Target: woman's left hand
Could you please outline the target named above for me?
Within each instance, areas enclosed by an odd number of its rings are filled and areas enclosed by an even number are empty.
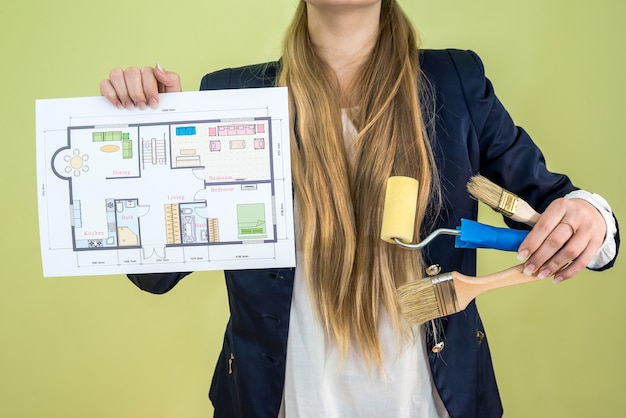
[[[598,210],[585,200],[559,198],[550,204],[518,249],[518,259],[524,261],[524,274],[535,274],[541,279],[554,275],[554,283],[559,283],[572,277],[585,268],[591,261],[603,243],[606,232],[606,222]]]

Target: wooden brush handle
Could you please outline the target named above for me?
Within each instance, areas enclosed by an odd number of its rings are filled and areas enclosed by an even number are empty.
[[[541,215],[532,208],[527,202],[520,198],[517,204],[517,209],[514,215],[511,216],[511,219],[515,220],[515,221],[524,223],[530,226],[534,226],[539,219]]]
[[[452,272],[457,301],[460,309],[465,309],[470,302],[479,295],[493,289],[532,282],[538,280],[536,276],[523,274],[523,265],[520,264],[505,270],[481,277],[475,277],[467,276],[457,272]]]

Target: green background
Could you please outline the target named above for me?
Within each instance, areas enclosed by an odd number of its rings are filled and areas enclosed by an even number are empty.
[[[278,58],[283,31],[294,10],[297,0],[180,0],[176,2],[136,0],[83,1],[77,0],[22,0],[0,4],[0,123],[2,135],[0,250],[3,269],[0,291],[0,417],[207,417],[212,415],[207,393],[227,316],[227,302],[221,273],[196,273],[164,297],[139,292],[125,277],[111,276],[43,279],[40,261],[35,170],[35,99],[98,95],[98,85],[111,68],[160,64],[181,74],[185,90],[196,90],[204,72]],[[616,0],[543,0],[403,1],[420,32],[424,47],[450,47],[472,49],[480,55],[499,96],[519,124],[525,127],[545,152],[551,170],[569,173],[576,184],[607,197],[618,217],[625,215],[623,131],[626,57],[624,23],[626,3]],[[549,281],[491,292],[478,300],[489,337],[507,417],[568,417],[620,416],[626,409],[626,360],[624,264],[619,262],[616,268],[601,275],[587,271],[570,281],[554,287]],[[484,251],[479,254],[481,271],[486,273],[516,263],[513,255]],[[483,207],[483,220],[501,223]]]

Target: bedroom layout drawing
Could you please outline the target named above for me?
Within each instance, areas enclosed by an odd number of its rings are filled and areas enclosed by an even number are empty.
[[[283,89],[252,89],[227,92],[206,92],[171,94],[161,100],[162,109],[145,112],[118,111],[98,98],[48,100],[38,102],[38,167],[41,239],[44,275],[48,276],[210,270],[237,268],[284,267],[294,265],[292,196],[290,173],[286,106]],[[59,118],[64,125],[59,128]]]

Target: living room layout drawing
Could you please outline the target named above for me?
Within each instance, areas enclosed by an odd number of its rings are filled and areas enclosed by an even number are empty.
[[[75,99],[75,106],[68,106],[69,116],[61,129],[40,128],[40,113],[45,112],[38,107],[38,176],[40,186],[40,223],[44,275],[82,275],[252,268],[293,265],[293,219],[286,110],[270,112],[284,105],[250,107],[250,95],[259,102],[257,88],[246,92],[245,111],[231,107],[199,111],[198,106],[214,105],[210,92],[182,93],[179,101],[170,101],[167,111],[135,114],[116,112],[103,120],[84,111],[84,99]],[[101,114],[98,101],[91,97],[96,104],[95,114]],[[37,106],[53,105],[52,100]]]

